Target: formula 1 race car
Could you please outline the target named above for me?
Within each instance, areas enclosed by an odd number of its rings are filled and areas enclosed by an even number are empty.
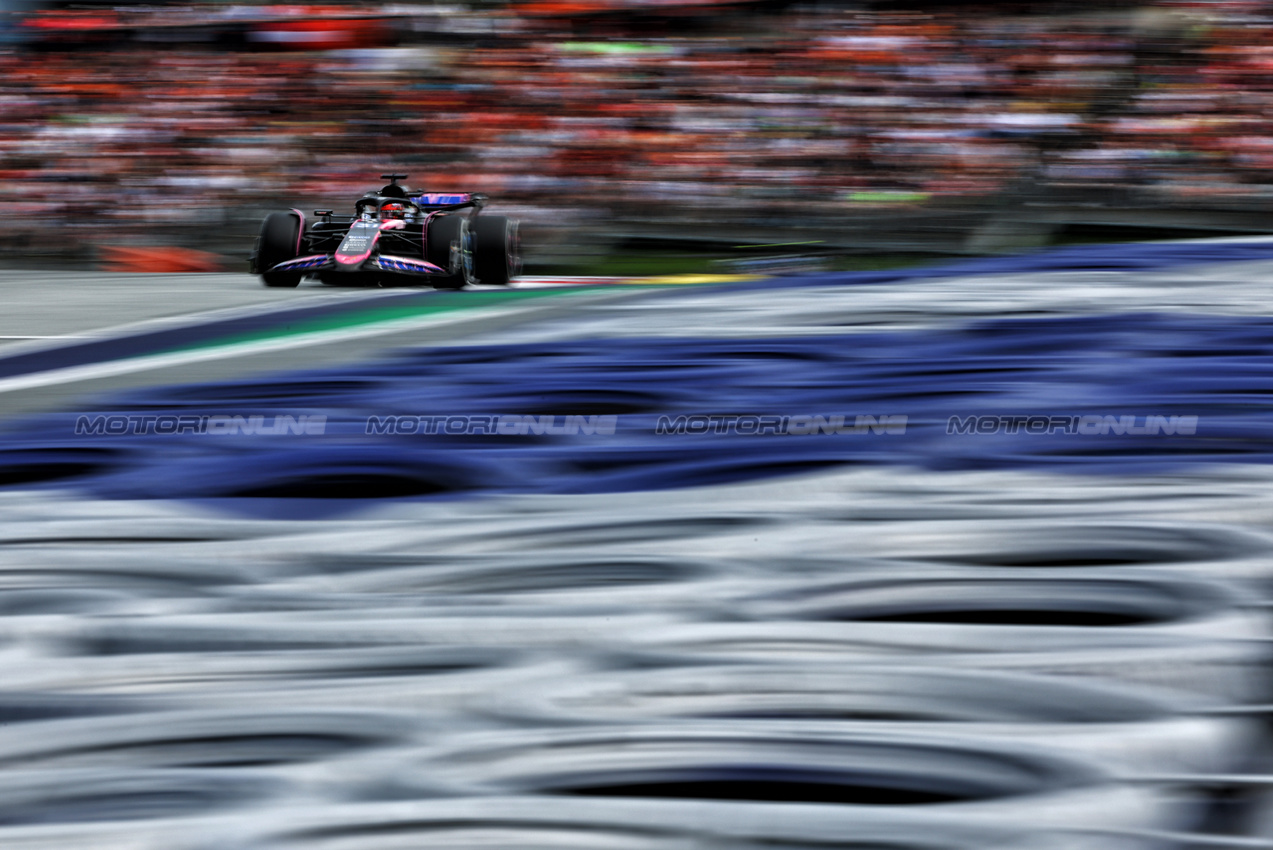
[[[338,216],[330,209],[314,210],[315,220],[307,226],[305,213],[295,209],[271,213],[264,219],[254,250],[249,259],[252,273],[260,275],[268,287],[296,287],[304,277],[315,277],[325,283],[355,285],[389,285],[405,282],[426,282],[437,288],[458,289],[469,283],[507,285],[520,273],[518,221],[502,216],[480,215],[488,197],[477,193],[447,194],[412,193],[398,183],[406,174],[384,174],[388,184],[357,199],[353,216]]]

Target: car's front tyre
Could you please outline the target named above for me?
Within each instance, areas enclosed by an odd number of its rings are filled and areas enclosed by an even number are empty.
[[[301,223],[297,214],[289,212],[276,212],[268,215],[263,221],[258,239],[255,264],[266,287],[295,287],[299,285],[303,274],[292,272],[270,272],[269,269],[282,262],[298,257],[297,247],[299,242]]]
[[[452,214],[438,216],[429,222],[426,237],[426,261],[450,271],[449,277],[433,277],[429,282],[437,289],[460,289],[473,280],[472,238],[467,217]]]

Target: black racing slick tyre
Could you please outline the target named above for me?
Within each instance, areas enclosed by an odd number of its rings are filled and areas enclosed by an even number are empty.
[[[426,237],[426,261],[449,271],[449,277],[435,277],[429,281],[437,289],[460,289],[473,279],[472,239],[467,218],[462,215],[439,215],[429,222]]]
[[[480,283],[490,285],[507,285],[520,273],[520,250],[518,221],[507,217],[478,215],[471,224],[474,236],[473,258],[474,274]]]
[[[256,267],[260,271],[263,282],[268,287],[297,287],[303,276],[299,273],[277,272],[272,273],[267,270],[279,263],[296,258],[300,233],[301,223],[296,213],[276,212],[268,215],[262,223],[256,254]]]

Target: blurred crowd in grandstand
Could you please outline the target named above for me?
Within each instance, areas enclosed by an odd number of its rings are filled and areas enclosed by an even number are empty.
[[[663,1],[653,13],[638,3],[489,3],[478,6],[169,6],[11,12],[0,48],[0,197],[11,245],[40,239],[51,220],[75,224],[84,243],[157,227],[202,230],[260,208],[351,201],[387,169],[407,171],[415,188],[485,191],[529,217],[764,223],[776,206],[787,218],[830,221],[854,211],[976,202],[1004,197],[1211,206],[1263,204],[1273,195],[1273,2],[1157,2],[1137,6],[1049,4],[1047,12],[997,7],[730,3],[728,13]]]

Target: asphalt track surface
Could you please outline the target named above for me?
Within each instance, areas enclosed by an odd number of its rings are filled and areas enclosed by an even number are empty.
[[[817,463],[796,474],[755,473],[737,481],[601,492],[445,492],[425,498],[369,499],[315,516],[270,516],[260,498],[187,498],[183,482],[216,483],[196,441],[163,445],[172,469],[134,468],[133,477],[170,488],[170,497],[112,498],[74,480],[0,488],[0,846],[187,849],[464,848],[1015,848],[1035,850],[1273,846],[1267,736],[1273,468],[1266,460],[1272,266],[1264,245],[1247,250],[1113,251],[1107,258],[1041,257],[1035,264],[680,289],[602,285],[487,292],[264,290],[249,276],[4,276],[6,336],[0,362],[0,451],[36,451],[71,434],[39,428],[95,403],[145,410],[305,390],[305,403],[364,410],[340,394],[367,382],[370,406],[446,390],[454,400],[537,398],[579,379],[661,403],[688,392],[687,404],[814,404],[825,390],[918,405],[949,392],[1014,410],[1067,402],[1199,405],[1228,428],[1179,468],[1047,469],[1017,442],[987,442],[966,468],[923,467],[905,450],[876,463]],[[272,475],[249,439],[211,447]],[[1127,434],[1109,458],[1150,455],[1160,443]],[[656,447],[616,440],[617,452],[640,469]],[[376,359],[401,345],[418,347],[407,359]],[[503,456],[510,472],[529,444]]]
[[[424,287],[384,289],[338,288],[307,282],[295,289],[264,288],[256,276],[233,274],[143,275],[0,271],[0,295],[6,307],[0,315],[0,359],[29,360],[0,377],[0,418],[55,408],[92,394],[152,384],[211,381],[264,372],[338,364],[400,346],[443,343],[578,309],[578,305],[527,305],[479,311],[473,317],[438,323],[377,323],[368,333],[318,334],[288,346],[241,348],[204,359],[188,357],[132,364],[128,371],[105,369],[69,371],[68,367],[87,366],[117,357],[120,339],[161,338],[166,349],[189,343],[200,329],[223,324],[231,327],[224,334],[286,334],[289,324],[316,312],[339,314],[431,299],[505,294],[501,288],[474,288],[458,296]],[[523,281],[517,292],[574,284],[572,279],[550,278]],[[48,372],[43,379],[3,382],[4,378]],[[586,300],[605,300],[616,295],[602,287]],[[161,343],[142,342],[139,352],[153,353]],[[67,353],[81,349],[87,353],[76,358]]]

